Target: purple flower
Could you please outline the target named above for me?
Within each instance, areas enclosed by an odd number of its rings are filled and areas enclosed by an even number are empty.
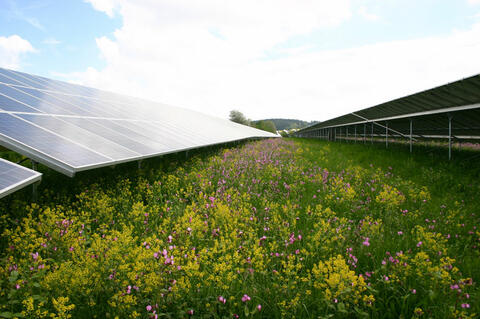
[[[152,306],[151,305],[147,305],[146,308],[147,311],[151,311],[152,310]]]
[[[241,300],[243,301],[241,302],[245,302],[244,303],[252,299],[246,294],[244,294]]]
[[[419,247],[423,244],[422,241],[419,241],[416,246]]]
[[[461,307],[464,308],[470,308],[470,304],[466,303],[462,303]]]

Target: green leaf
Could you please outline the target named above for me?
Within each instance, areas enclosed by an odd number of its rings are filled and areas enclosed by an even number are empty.
[[[245,308],[244,312],[246,317],[248,317],[250,313],[249,314],[249,310],[247,306],[245,306]]]
[[[14,314],[10,312],[2,312],[1,314],[0,312],[0,317],[5,318],[13,318],[14,316]]]
[[[18,276],[19,275],[17,271],[12,271],[9,277],[9,282],[13,282],[17,280]]]
[[[347,312],[345,308],[345,306],[343,302],[339,302],[341,303],[338,303],[337,308],[338,312],[344,313],[348,313]]]

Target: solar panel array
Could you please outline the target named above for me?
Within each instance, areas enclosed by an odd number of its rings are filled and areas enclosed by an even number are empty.
[[[67,175],[72,176],[79,171],[131,161],[216,144],[257,137],[266,138],[278,135],[185,109],[81,86],[15,71],[0,68],[0,144]]]
[[[24,167],[0,158],[0,198],[1,198],[32,183],[36,182],[40,180],[42,174]]]
[[[415,137],[438,138],[449,137],[450,133],[457,138],[480,138],[480,74],[434,88],[344,115],[310,126],[295,133],[296,136],[317,136],[326,134],[330,136],[341,133],[344,137],[348,127],[351,137],[356,127],[358,134],[365,135],[376,135],[385,134],[385,127],[388,122],[389,134],[396,135],[410,135],[410,123]],[[334,134],[325,130],[339,128]],[[363,126],[368,123],[374,125],[368,125],[368,129]]]

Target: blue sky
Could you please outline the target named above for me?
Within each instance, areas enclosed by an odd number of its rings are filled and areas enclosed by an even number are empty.
[[[129,0],[48,1],[4,0],[0,6],[0,61],[10,61],[7,66],[27,72],[148,98],[225,117],[232,108],[240,109],[249,117],[298,117],[309,120],[326,118],[449,81],[480,72],[480,63],[474,58],[480,47],[480,0],[357,0],[241,1],[225,0],[225,5],[213,0],[198,1],[186,0],[133,1]]]
[[[115,30],[121,26],[121,17],[110,18],[101,12],[94,10],[90,4],[82,1],[68,0],[57,1],[53,0],[31,1],[25,1],[3,0],[0,12],[0,36],[8,36],[16,34],[30,42],[37,52],[29,54],[23,60],[21,69],[27,72],[49,76],[54,72],[65,73],[83,70],[90,66],[100,68],[105,65],[105,61],[101,59],[95,39],[104,35],[111,36]]]

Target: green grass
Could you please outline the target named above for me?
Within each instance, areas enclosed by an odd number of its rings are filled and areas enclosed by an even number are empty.
[[[139,171],[135,163],[83,173],[71,180],[44,168],[45,175],[37,204],[29,203],[29,190],[15,194],[0,203],[2,234],[0,316],[38,317],[42,315],[81,318],[129,317],[150,318],[156,316],[177,318],[190,317],[220,318],[245,317],[348,318],[367,317],[390,318],[467,318],[479,313],[480,245],[479,216],[480,168],[475,160],[476,152],[455,150],[453,160],[449,162],[444,148],[416,146],[412,155],[405,145],[369,145],[298,139],[279,139],[248,143],[236,148],[199,152],[187,160],[181,155],[146,161]]]

